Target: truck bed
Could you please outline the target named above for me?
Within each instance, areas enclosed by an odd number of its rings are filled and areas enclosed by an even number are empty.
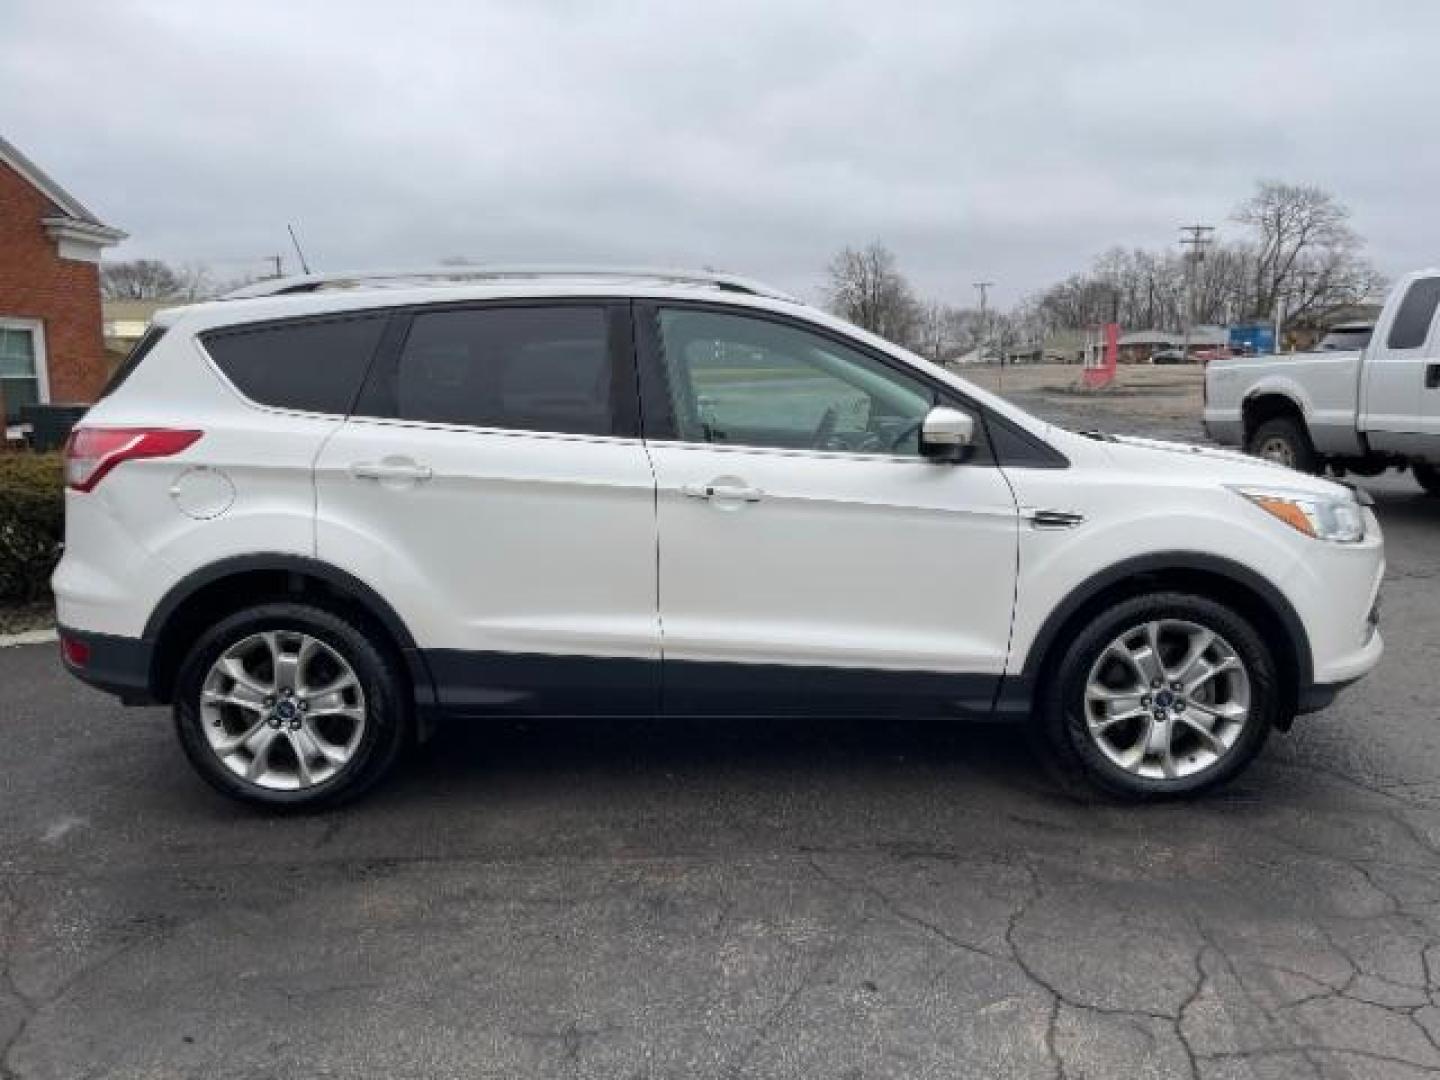
[[[1285,397],[1301,410],[1315,448],[1325,454],[1354,454],[1360,449],[1356,426],[1361,358],[1360,351],[1325,351],[1213,360],[1207,367],[1204,423],[1210,437],[1225,445],[1242,445],[1244,438],[1244,405],[1270,395]]]

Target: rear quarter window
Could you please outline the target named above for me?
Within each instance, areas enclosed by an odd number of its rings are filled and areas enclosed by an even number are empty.
[[[266,406],[340,415],[349,414],[389,318],[384,314],[329,319],[314,319],[233,330],[214,331],[202,338],[204,346],[227,379],[247,398]]]

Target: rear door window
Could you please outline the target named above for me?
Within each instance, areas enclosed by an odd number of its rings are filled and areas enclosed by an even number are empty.
[[[1425,344],[1440,300],[1440,277],[1417,280],[1411,284],[1395,316],[1389,331],[1386,343],[1388,348],[1397,350],[1418,348]]]
[[[340,415],[347,415],[358,393],[387,322],[386,313],[330,319],[311,319],[212,333],[204,337],[204,345],[222,372],[243,395],[258,403],[281,408]]]
[[[614,435],[615,372],[612,357],[609,313],[603,306],[557,305],[553,306],[504,306],[426,311],[416,314],[397,357],[372,379],[356,411],[363,415],[460,426],[569,434]]]

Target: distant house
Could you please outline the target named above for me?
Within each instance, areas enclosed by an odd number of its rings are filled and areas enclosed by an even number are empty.
[[[4,399],[5,427],[17,424],[22,406],[38,403],[88,403],[95,400],[106,380],[107,364],[103,342],[98,262],[102,249],[126,237],[123,231],[107,226],[6,140],[0,137],[0,394]]]
[[[174,299],[159,300],[103,300],[102,307],[104,344],[112,365],[127,355],[145,332],[157,311],[178,305],[184,301]]]

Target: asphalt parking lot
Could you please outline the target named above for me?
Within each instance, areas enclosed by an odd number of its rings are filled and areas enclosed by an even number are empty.
[[[1139,807],[1075,802],[1051,787],[1016,731],[925,723],[514,723],[446,729],[397,779],[355,807],[319,816],[275,819],[227,803],[190,774],[162,711],[124,710],[62,675],[52,645],[0,649],[0,1043],[4,1077],[1147,1077],[1417,1077],[1440,1072],[1440,700],[1434,679],[1440,623],[1440,506],[1404,479],[1373,483],[1390,546],[1383,667],[1328,709],[1272,741],[1255,768],[1223,793],[1194,803]]]

